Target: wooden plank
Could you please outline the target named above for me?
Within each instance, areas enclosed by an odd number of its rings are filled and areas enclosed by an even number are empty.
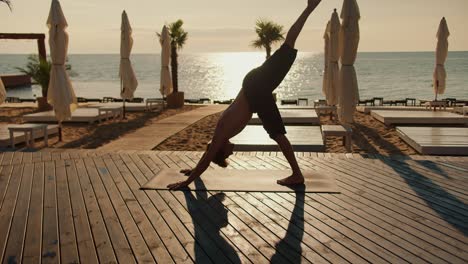
[[[42,152],[37,151],[33,153],[32,163],[33,162],[38,162],[42,161]]]
[[[407,213],[414,216],[418,216],[422,217],[426,219],[425,223],[430,226],[437,224],[440,226],[438,228],[446,227],[450,229],[454,229],[445,220],[441,219],[437,216],[432,214],[430,208],[422,206],[414,207],[414,203],[407,203],[406,199],[402,200],[400,198],[393,196],[393,199],[388,197],[392,197],[391,192],[381,188],[382,187],[373,187],[372,185],[368,185],[368,187],[365,193],[366,196],[370,196],[374,195],[378,200],[388,204],[394,210],[403,214]],[[361,182],[359,182],[357,177],[361,177],[361,174],[351,171],[346,167],[341,167],[338,163],[333,166],[337,168],[344,173],[349,174],[353,176],[347,182],[353,185],[353,181],[357,185],[364,184]],[[463,226],[463,223],[455,219],[449,219],[456,223]],[[428,221],[432,221],[434,223],[429,224]],[[323,165],[330,165],[329,163]],[[375,200],[375,198],[369,198]]]
[[[44,163],[44,197],[42,242],[42,263],[60,263],[59,233],[58,216],[57,194],[56,187],[56,171],[54,162],[49,161]]]
[[[42,241],[43,209],[44,187],[44,163],[40,162],[34,164],[34,171],[28,216],[25,240],[24,244],[23,257],[23,263],[39,263],[41,258],[42,245]]]
[[[337,197],[325,197],[319,194],[315,199],[324,206],[330,207],[347,208],[347,210],[340,210],[339,212],[350,219],[353,224],[356,223],[367,229],[367,232],[373,232],[382,238],[375,242],[382,246],[386,249],[412,263],[424,262],[428,261],[430,262],[446,260],[451,259],[456,260],[451,256],[447,259],[445,253],[443,258],[433,254],[428,254],[428,248],[435,246],[430,245],[426,247],[427,243],[421,243],[422,241],[418,238],[409,236],[404,226],[404,223],[396,224],[391,221],[386,221],[382,220],[381,216],[377,217],[375,213],[369,214],[368,210],[357,201],[352,199],[340,199]]]
[[[386,199],[382,196],[373,196],[365,195],[363,191],[356,190],[353,186],[342,185],[342,195],[346,196],[341,200],[352,201],[356,204],[359,204],[359,208],[367,211],[373,215],[379,217],[379,219],[394,226],[389,229],[389,232],[401,235],[403,239],[407,240],[412,244],[410,244],[404,248],[411,248],[411,245],[424,245],[424,251],[420,252],[414,251],[420,256],[425,256],[426,260],[437,258],[437,256],[443,255],[446,253],[436,248],[428,252],[426,248],[432,247],[429,243],[439,243],[434,238],[427,240],[427,243],[421,239],[427,237],[426,234],[421,232],[421,224],[425,223],[415,224],[415,221],[420,221],[417,219],[413,219],[411,211],[403,212],[397,208],[390,208],[388,203],[381,203],[381,199]],[[348,177],[346,173],[334,171],[340,176],[339,178],[343,181],[345,177]],[[329,166],[330,170],[335,170],[336,165]],[[437,255],[432,255],[431,252],[437,252]],[[404,230],[400,232],[399,227]],[[439,239],[440,235],[434,237]],[[357,185],[358,186],[364,185],[362,183]],[[401,242],[397,242],[396,244],[401,244]],[[392,211],[388,209],[393,209]]]
[[[33,170],[34,168],[32,164],[26,164],[24,166],[20,189],[17,198],[12,223],[10,229],[10,234],[8,238],[7,246],[4,252],[3,262],[13,263],[22,261],[23,245],[26,230],[30,199],[33,176]]]
[[[91,232],[90,225],[83,198],[74,161],[67,159],[65,163],[69,189],[73,218],[80,260],[83,263],[98,263],[98,259],[95,246]]]
[[[26,152],[24,153],[23,154],[23,159],[22,163],[24,164],[25,163],[31,163],[32,161],[32,154],[34,153],[30,152]]]
[[[3,166],[10,165],[12,164],[12,160],[13,158],[14,152],[5,152],[3,155],[3,157],[1,165]]]
[[[16,165],[17,164],[21,164],[23,156],[23,152],[16,151],[18,152],[14,152],[13,157],[11,163],[12,164]]]
[[[394,177],[377,177],[373,182],[380,188],[391,191],[390,197],[395,197],[399,200],[399,196],[403,196],[408,204],[412,204],[417,208],[428,213],[433,213],[434,206],[437,206],[438,213],[445,213],[456,218],[468,217],[468,213],[463,212],[464,204],[450,193],[455,193],[448,189],[450,192],[445,191],[448,188],[442,188],[436,183],[422,175],[410,170],[409,173],[399,171],[398,163],[393,162],[388,164],[386,169],[391,168],[396,171],[390,171],[384,175],[391,175]],[[366,175],[368,172],[352,162],[348,162],[344,162],[354,167],[356,172],[362,172]],[[427,208],[427,199],[430,199],[433,204],[433,208],[431,209]],[[398,177],[405,178],[398,181],[393,179]],[[372,175],[381,176],[382,173],[376,174],[372,172]],[[372,167],[371,163],[366,165]],[[387,170],[380,169],[381,172]],[[411,188],[407,188],[409,184]]]
[[[147,192],[138,190],[139,186],[147,181],[147,177],[151,178],[153,175],[152,171],[141,161],[137,155],[132,154],[130,155],[122,155],[124,163],[132,173],[134,177],[130,177],[126,179],[127,182],[145,212],[162,241],[176,263],[188,263],[192,262],[189,256],[177,239],[178,234],[172,233],[170,228],[164,220],[157,207],[153,204],[152,197],[157,194],[153,191]]]
[[[103,217],[96,198],[96,194],[94,193],[93,188],[89,179],[89,176],[84,163],[83,159],[76,159],[75,162],[76,169],[77,171],[79,183],[81,187],[86,209],[87,214],[89,219],[90,226],[94,240],[98,258],[100,262],[110,262],[117,263],[117,260],[104,222]]]
[[[277,252],[285,257],[294,263],[298,263],[304,261],[309,261],[313,263],[319,263],[326,260],[331,262],[338,261],[344,263],[352,260],[353,257],[347,260],[343,259],[327,246],[324,246],[320,240],[323,235],[311,236],[307,233],[304,233],[304,223],[301,219],[292,217],[291,219],[283,218],[281,214],[272,210],[263,204],[257,197],[260,193],[245,194],[243,193],[237,193],[237,195],[231,195],[228,197],[247,213],[264,225],[264,227],[277,236],[273,241],[275,241]],[[260,198],[265,200],[265,197]]]
[[[139,228],[142,235],[154,258],[158,261],[165,263],[173,262],[171,257],[159,236],[152,225],[146,213],[141,206],[138,199],[143,193],[139,191],[137,186],[134,186],[134,191],[128,186],[126,182],[134,178],[121,159],[114,162],[112,159],[104,159],[104,162],[119,191],[136,223]],[[137,192],[138,196],[134,193]]]
[[[12,170],[11,179],[7,190],[5,194],[4,201],[0,210],[0,226],[3,228],[0,228],[0,248],[1,256],[2,261],[9,261],[5,253],[7,243],[9,236],[16,205],[20,190],[22,177],[23,165],[14,165]]]
[[[162,217],[169,227],[171,231],[175,234],[177,238],[184,248],[192,261],[204,261],[211,262],[210,258],[206,254],[204,251],[194,251],[195,247],[195,241],[193,237],[184,225],[176,216],[170,207],[166,203],[162,197],[159,192],[151,191],[150,192],[146,191],[147,194],[156,208],[157,208]],[[156,161],[162,167],[167,167],[163,161],[156,155],[152,155],[152,160]]]
[[[134,198],[126,202],[119,192],[112,178],[112,176],[103,160],[98,157],[93,158],[93,159],[102,181],[118,216],[121,224],[126,234],[134,255],[138,262],[154,262],[154,259],[132,216],[126,204],[134,202]]]
[[[196,221],[197,216],[199,217],[203,217],[201,212],[190,211],[191,207],[198,201],[192,200],[186,200],[185,203],[188,207],[189,212],[182,206],[185,202],[179,203],[168,191],[162,192],[158,192],[173,211],[177,218],[184,224],[188,231],[194,238],[194,250],[196,254],[195,262],[200,262],[197,255],[197,252],[203,251],[213,263],[227,263],[232,261],[233,259],[239,261],[239,259],[232,246],[219,234],[221,230],[216,230],[212,222],[205,218],[203,225]],[[191,196],[187,191],[186,195]],[[186,199],[191,199],[187,197]]]
[[[119,218],[113,206],[110,198],[99,175],[98,169],[91,158],[87,157],[84,162],[91,186],[94,190],[96,196],[96,200],[100,210],[110,239],[118,262],[123,263],[136,263],[136,260],[125,233],[122,226],[119,221]],[[106,240],[100,234],[93,231],[94,236]],[[97,229],[100,225],[96,225]],[[99,218],[99,215],[94,216]],[[83,179],[87,180],[84,176]],[[100,254],[100,251],[97,252]],[[98,256],[101,258],[101,255]]]
[[[334,219],[333,224],[327,223],[333,220],[325,221],[330,218],[319,210],[315,212],[311,210],[308,204],[310,201],[305,202],[305,195],[296,193],[294,198],[289,195],[284,196],[291,198],[290,203],[285,202],[282,195],[266,194],[252,194],[263,203],[262,207],[264,212],[270,210],[293,223],[290,219],[293,219],[295,223],[300,225],[304,233],[304,238],[308,236],[310,240],[314,239],[318,240],[320,246],[314,245],[318,242],[310,243],[311,247],[315,249],[328,260],[335,259],[342,263],[344,259],[353,263],[358,263],[366,260],[372,262],[380,262],[385,259],[396,260],[395,256],[391,256],[389,253],[384,251],[379,254],[375,254],[372,247],[369,248],[369,243],[360,233],[352,232],[345,226],[339,223],[347,220],[342,218]],[[289,230],[293,228],[288,225]]]
[[[433,191],[437,194],[443,194],[443,192],[438,192],[434,187],[433,189],[431,182],[441,187],[448,190],[459,198],[466,200],[468,195],[463,192],[468,187],[467,182],[463,180],[463,174],[459,174],[460,177],[457,177],[457,173],[453,171],[443,170],[433,162],[427,163],[424,161],[390,160],[384,162],[380,161],[373,162],[359,163],[353,164],[359,169],[363,166],[370,166],[373,168],[387,172],[392,175],[396,176],[389,179],[392,183],[392,186],[396,186],[407,187],[408,182],[414,181],[418,183],[418,185],[424,186],[424,190]],[[430,182],[426,181],[418,181],[421,175],[430,179]]]
[[[57,196],[57,208],[59,224],[59,241],[61,262],[68,263],[79,262],[79,256],[76,237],[75,229],[73,221],[73,214],[71,206],[70,195],[66,171],[66,166],[64,160],[55,160],[56,172],[56,182],[57,186],[56,190]]]
[[[8,165],[4,166],[2,166],[4,165],[0,166],[0,209],[2,208],[5,198],[10,182],[13,166]]]

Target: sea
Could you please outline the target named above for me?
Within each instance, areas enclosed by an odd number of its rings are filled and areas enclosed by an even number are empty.
[[[436,58],[434,52],[360,52],[355,63],[361,99],[376,97],[383,97],[388,100],[404,98],[433,99],[432,77]],[[179,91],[184,91],[186,99],[209,98],[213,100],[224,100],[234,98],[240,89],[245,74],[253,68],[262,64],[265,59],[265,53],[261,52],[186,53],[181,51],[179,55]],[[120,54],[69,54],[68,61],[72,68],[71,75],[73,87],[77,96],[91,98],[120,97],[119,66]],[[276,91],[278,99],[306,98],[313,100],[324,98],[322,91],[324,60],[323,53],[299,52],[296,60],[289,73]],[[131,60],[139,84],[134,97],[153,98],[162,96],[159,91],[160,75],[160,54],[132,54]],[[439,98],[447,98],[468,99],[468,50],[458,52],[450,52],[445,65],[447,73],[447,87],[444,95],[439,95]],[[15,74],[20,72],[15,67],[25,67],[28,54],[0,54],[0,74]],[[24,98],[33,98],[41,94],[39,85],[7,89],[7,95]]]

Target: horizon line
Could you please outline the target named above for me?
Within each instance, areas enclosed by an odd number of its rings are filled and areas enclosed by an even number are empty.
[[[186,54],[192,54],[215,53],[263,53],[266,51],[197,51],[195,52],[184,52],[178,53],[179,55]],[[400,51],[358,51],[358,53],[420,53],[435,52],[435,50],[425,50],[415,51],[404,50]],[[117,52],[112,53],[100,52],[102,53],[96,52],[79,52],[75,53],[70,53],[67,55],[121,55]],[[158,55],[161,53],[151,52],[135,52],[130,55]],[[25,55],[36,54],[36,52],[27,53],[25,52],[18,53],[0,53],[0,55]],[[325,51],[297,51],[300,53],[314,53],[319,54]],[[468,50],[450,50],[449,52],[468,52]]]

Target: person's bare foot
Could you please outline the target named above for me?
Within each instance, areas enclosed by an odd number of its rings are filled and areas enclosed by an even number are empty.
[[[277,179],[277,184],[287,186],[299,185],[304,184],[304,177],[301,175],[291,175],[291,176],[278,180]]]

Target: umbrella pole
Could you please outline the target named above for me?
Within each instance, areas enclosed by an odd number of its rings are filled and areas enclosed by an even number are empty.
[[[62,124],[60,121],[58,124],[59,141],[62,142]]]
[[[123,99],[123,115],[122,119],[125,119],[125,111],[126,113],[125,109],[126,111],[125,104],[126,99]]]

